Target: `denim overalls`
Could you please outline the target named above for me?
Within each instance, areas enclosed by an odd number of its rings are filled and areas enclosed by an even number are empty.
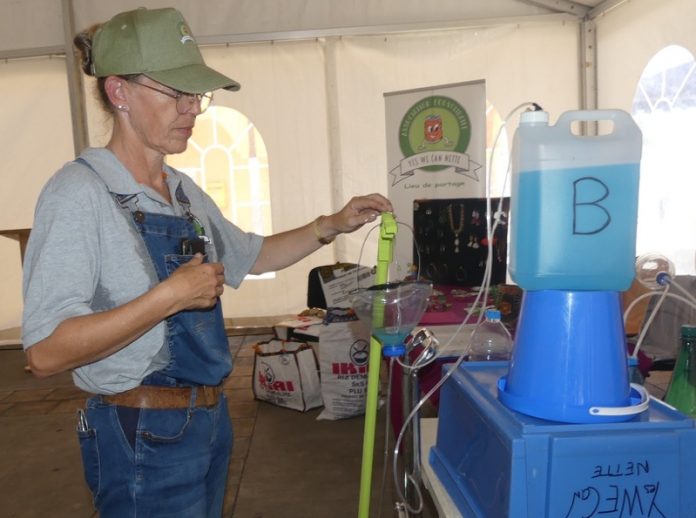
[[[188,408],[167,410],[129,409],[103,403],[97,396],[89,399],[87,407],[88,430],[78,431],[86,479],[102,518],[138,516],[165,516],[210,517],[221,515],[229,456],[232,444],[232,430],[224,395],[215,408],[196,407],[193,400]],[[166,337],[170,360],[165,368],[146,377],[142,384],[176,386],[218,385],[231,369],[231,360],[219,301],[212,309],[183,311],[168,317]],[[202,244],[203,229],[190,211],[190,203],[180,184],[176,192],[177,200],[184,209],[186,217],[141,212],[137,207],[134,195],[124,196],[112,194],[115,200],[128,211],[147,248],[160,281],[165,279],[192,258],[191,251],[181,249]]]
[[[232,364],[219,301],[213,308],[183,311],[171,316],[167,320],[167,344],[170,356],[169,365],[158,373],[183,382],[204,385],[218,385],[231,370]],[[132,196],[121,199],[116,195],[117,201],[131,212],[136,227],[144,240],[160,281],[166,279],[178,268],[192,259],[193,250],[197,245],[204,253],[206,236],[201,236],[203,229],[190,211],[190,203],[180,184],[175,193],[177,200],[187,213],[186,218],[162,214],[145,213],[137,209]],[[146,378],[143,383],[160,384],[161,376],[157,376],[154,382]]]

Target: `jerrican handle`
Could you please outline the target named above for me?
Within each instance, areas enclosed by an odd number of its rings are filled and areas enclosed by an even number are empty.
[[[640,131],[632,116],[628,112],[618,109],[609,109],[605,110],[583,110],[569,111],[562,113],[555,125],[557,128],[566,128],[571,135],[580,138],[585,138],[571,133],[571,124],[576,121],[591,121],[593,122],[610,121],[614,122],[612,130],[609,135],[621,137],[640,134]],[[599,135],[602,137],[607,135]]]

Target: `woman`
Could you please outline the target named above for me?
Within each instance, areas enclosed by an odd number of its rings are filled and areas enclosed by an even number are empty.
[[[71,369],[77,387],[95,394],[79,416],[78,429],[86,479],[102,517],[152,516],[220,516],[233,433],[221,384],[232,368],[219,302],[224,283],[237,287],[248,273],[257,274],[290,266],[344,232],[351,232],[393,207],[381,194],[353,198],[343,209],[297,229],[268,237],[243,232],[225,219],[209,197],[186,176],[164,164],[166,155],[184,151],[198,115],[205,109],[215,88],[239,89],[236,82],[206,66],[182,15],[174,9],[138,10],[122,13],[75,38],[85,73],[95,76],[103,106],[113,117],[113,133],[106,148],[86,150],[76,161],[66,164],[45,186],[38,203],[25,261],[23,339],[31,371],[43,377]]]

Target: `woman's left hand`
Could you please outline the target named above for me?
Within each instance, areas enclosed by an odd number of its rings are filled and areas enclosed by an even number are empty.
[[[326,226],[333,230],[333,234],[354,232],[365,224],[374,221],[383,212],[393,212],[393,207],[390,201],[380,194],[374,193],[369,195],[354,197],[338,212],[326,218],[328,221]]]

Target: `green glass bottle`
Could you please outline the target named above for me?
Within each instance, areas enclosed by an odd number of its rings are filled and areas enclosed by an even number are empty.
[[[682,412],[696,418],[696,325],[682,325],[681,330],[681,349],[664,400],[668,403]]]

